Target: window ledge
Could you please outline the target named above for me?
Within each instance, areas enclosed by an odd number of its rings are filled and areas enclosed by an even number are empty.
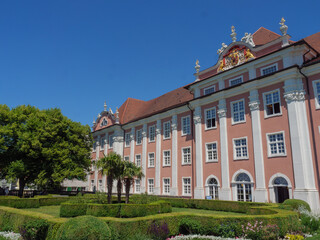
[[[183,166],[187,165],[191,165],[191,163],[182,163]]]
[[[268,158],[274,158],[283,157],[287,157],[287,154],[278,154],[276,155],[268,155]]]
[[[244,121],[234,122],[233,121],[231,125],[233,126],[234,125],[242,124],[246,123],[245,119]]]
[[[211,161],[206,160],[206,163],[218,163],[218,160],[209,160]]]
[[[206,131],[217,129],[217,126],[209,128],[205,128],[205,132]]]
[[[269,118],[275,117],[282,116],[282,113],[277,113],[279,114],[267,115],[265,114],[264,118],[266,119]]]
[[[249,160],[249,157],[245,157],[247,158],[235,158],[232,160],[236,161],[247,160]]]

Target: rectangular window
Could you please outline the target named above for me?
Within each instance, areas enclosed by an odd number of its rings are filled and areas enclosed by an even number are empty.
[[[153,153],[149,153],[148,156],[148,167],[154,167],[155,161],[155,154]]]
[[[114,140],[113,139],[113,135],[110,135],[109,138],[109,148],[113,148],[113,144]]]
[[[282,156],[286,155],[284,137],[284,133],[282,132],[279,133],[267,134],[268,144],[268,152],[270,157],[275,156]]]
[[[189,147],[185,148],[182,148],[182,164],[190,164],[191,162],[191,148]]]
[[[169,139],[171,136],[171,130],[170,121],[166,121],[168,122],[164,122],[163,127],[163,138],[165,139]]]
[[[186,135],[190,134],[190,116],[185,116],[187,117],[182,117],[181,121],[182,123],[182,128],[181,126],[182,131],[182,135]]]
[[[93,142],[93,152],[96,152],[96,147],[97,143],[96,145],[96,139],[94,139]]]
[[[155,140],[155,126],[153,125],[154,126],[150,126],[149,129],[149,142],[154,142]]]
[[[265,93],[264,92],[264,97],[265,113],[267,117],[272,116],[276,116],[281,114],[280,98],[280,94],[279,90],[274,91]]]
[[[163,194],[170,194],[170,178],[164,178],[163,181]]]
[[[247,142],[247,138],[242,138],[238,139],[234,139],[234,158],[235,160],[240,159],[248,159]]]
[[[163,166],[170,166],[171,162],[170,150],[165,150],[167,151],[163,151]]]
[[[136,132],[136,145],[140,145],[142,142],[142,129],[138,130]]]
[[[314,81],[313,84],[315,99],[315,101],[316,109],[320,109],[320,81]]]
[[[125,136],[125,147],[129,147],[130,145],[130,133],[126,133]]]
[[[129,156],[125,156],[124,158],[124,162],[125,161],[129,162],[130,159]]]
[[[191,195],[191,178],[183,178],[183,195]]]
[[[211,129],[216,127],[216,108],[213,108],[205,110],[205,118],[206,124],[205,128],[207,129]]]
[[[232,122],[233,124],[238,123],[245,122],[245,105],[244,100],[240,100],[240,101],[231,102],[232,116]]]
[[[154,179],[148,179],[148,191],[149,195],[150,193],[154,193]]]
[[[135,162],[136,166],[141,167],[141,155],[139,154],[140,155],[136,155],[135,158]]]
[[[207,95],[212,93],[215,92],[215,87],[213,86],[209,87],[204,89],[204,95]]]
[[[135,179],[135,191],[136,193],[140,193],[141,189],[141,186],[140,179]]]
[[[207,145],[206,143],[207,161],[208,162],[216,162],[218,160],[217,147],[217,143],[208,143]]]
[[[101,146],[100,150],[103,150],[105,145],[105,139],[103,136],[100,140],[100,146]]]
[[[274,65],[266,67],[261,69],[261,74],[262,76],[270,74],[277,71],[277,64],[274,64]]]
[[[234,86],[239,84],[243,82],[243,78],[241,77],[240,77],[233,79],[229,80],[229,84],[230,86]]]

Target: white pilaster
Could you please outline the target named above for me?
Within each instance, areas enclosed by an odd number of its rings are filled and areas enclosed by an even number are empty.
[[[155,188],[154,188],[156,196],[161,194],[160,182],[161,183],[160,179],[161,173],[161,167],[162,163],[161,158],[161,120],[157,120],[156,131],[156,152],[155,171]]]
[[[113,151],[118,154],[122,156],[120,157],[123,157],[123,149],[124,141],[123,137],[124,131],[122,129],[118,129],[116,130],[115,131],[113,137]]]
[[[107,133],[106,132],[105,137],[104,142],[105,140],[104,147],[104,154],[107,155],[108,146],[107,145],[109,137],[109,134]]]
[[[287,103],[290,132],[290,136],[292,153],[292,158],[294,171],[295,183],[294,198],[303,200],[308,202],[313,211],[320,209],[319,198],[315,185],[315,180],[311,147],[309,129],[309,123],[307,118],[307,114],[305,102],[305,94],[302,81],[301,79],[292,79],[285,81],[284,91],[285,89],[284,97]]]
[[[219,101],[218,110],[220,130],[220,142],[221,164],[221,179],[222,185],[221,192],[220,190],[221,195],[220,199],[223,200],[231,200],[231,191],[230,187],[229,170],[228,146],[227,127],[227,118],[226,113],[227,115],[226,100],[224,99],[220,100]]]
[[[96,148],[96,163],[99,159],[100,151],[100,143],[101,139],[100,134],[97,139]],[[95,173],[94,182],[95,180],[94,185],[97,191],[98,189],[98,174],[99,170],[96,166],[94,167],[95,169],[94,175]],[[93,190],[93,187],[92,188]]]
[[[194,113],[194,118],[193,118],[195,126],[195,143],[196,157],[195,161],[196,173],[196,184],[194,194],[194,198],[199,199],[204,199],[203,177],[203,172],[202,151],[202,133],[201,112],[201,107],[199,106],[195,108]]]
[[[250,99],[249,106],[251,111],[252,127],[253,142],[254,152],[255,174],[256,179],[255,200],[257,202],[268,202],[268,196],[265,181],[264,159],[263,157],[262,136],[261,129],[260,114],[260,110],[259,106],[260,104],[258,90],[251,90],[249,98]]]
[[[146,176],[146,164],[147,158],[146,160],[147,150],[147,124],[143,124],[142,133],[142,168],[144,176]],[[141,193],[143,193],[147,191],[146,186],[146,177],[142,177],[141,182]]]
[[[252,67],[248,68],[249,78],[249,80],[251,80],[256,78],[256,68],[254,66],[250,66]]]
[[[134,162],[134,158],[135,142],[135,128],[133,128],[135,127],[131,128],[130,141],[131,141],[130,144],[131,144],[130,151],[130,162]]]
[[[220,90],[221,90],[225,88],[225,82],[222,78],[221,81],[220,79],[218,83],[219,89]]]
[[[172,178],[171,176],[172,182],[172,186],[170,190],[170,195],[175,196],[179,195],[178,194],[178,152],[177,133],[177,115],[173,115],[172,118],[172,122],[171,126],[172,130]]]

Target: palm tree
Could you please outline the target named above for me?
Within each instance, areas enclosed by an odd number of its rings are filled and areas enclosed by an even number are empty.
[[[118,203],[121,203],[121,198],[122,186],[122,182],[124,171],[124,161],[121,160],[119,163],[119,164],[115,172],[115,174],[117,178],[117,193]]]
[[[107,193],[108,203],[111,204],[112,192],[113,183],[114,179],[118,177],[117,173],[118,175],[119,166],[121,162],[121,156],[118,154],[114,152],[110,152],[102,158],[97,161],[96,166],[99,168],[102,175],[107,175]]]
[[[124,164],[123,180],[125,185],[125,187],[126,203],[129,203],[129,198],[130,188],[134,181],[134,179],[135,177],[141,179],[144,175],[141,167],[137,167],[134,163],[126,161],[122,163]]]

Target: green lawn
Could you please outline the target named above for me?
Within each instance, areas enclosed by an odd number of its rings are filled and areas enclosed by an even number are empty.
[[[225,215],[240,216],[245,214],[231,212],[215,211],[199,209],[183,208],[172,208],[172,212],[184,212],[198,214],[218,215]],[[59,217],[60,211],[60,206],[43,206],[39,208],[24,209],[27,211],[38,212],[50,215],[55,217]]]
[[[39,208],[37,208],[23,209],[27,211],[38,212],[50,215],[56,217],[60,217],[60,206],[42,206]]]

